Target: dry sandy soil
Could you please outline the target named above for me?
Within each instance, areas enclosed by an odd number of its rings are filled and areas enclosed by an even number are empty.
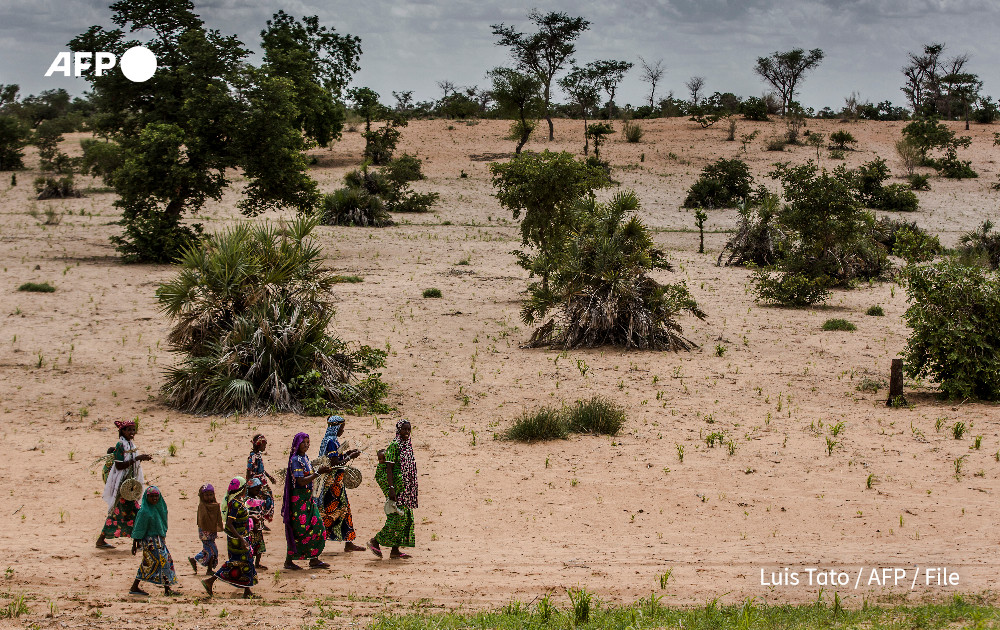
[[[509,253],[520,245],[518,227],[492,198],[487,159],[513,150],[504,123],[414,122],[404,132],[401,149],[423,157],[428,178],[416,187],[442,193],[434,214],[399,216],[400,225],[387,229],[318,228],[332,268],[365,281],[338,287],[337,335],[390,350],[384,377],[392,386],[390,415],[349,418],[347,433],[360,444],[385,445],[399,416],[411,419],[420,483],[416,548],[410,561],[379,561],[369,554],[329,550],[330,571],[276,572],[284,554],[280,527],[270,534],[258,601],[244,602],[226,585],[207,603],[185,559],[197,550],[196,489],[207,481],[219,487],[243,469],[253,432],[269,436],[269,470],[282,468],[293,433],[323,434],[324,419],[294,416],[194,417],[164,407],[156,397],[163,369],[175,359],[164,346],[168,325],[153,300],[156,286],[173,274],[169,266],[121,265],[107,239],[117,231],[111,193],[95,190],[82,199],[33,201],[30,170],[11,188],[5,172],[0,193],[0,454],[0,571],[0,599],[25,593],[32,613],[13,623],[41,627],[220,627],[234,623],[270,628],[309,626],[322,609],[339,613],[328,626],[360,625],[381,609],[492,607],[514,599],[528,602],[551,590],[564,603],[566,587],[586,587],[604,601],[628,602],[655,592],[677,605],[757,597],[769,602],[815,600],[821,587],[804,584],[808,566],[850,572],[851,586],[832,588],[856,606],[863,597],[902,600],[996,589],[1000,415],[994,404],[938,402],[929,383],[906,383],[910,409],[887,409],[879,396],[856,390],[863,378],[887,379],[889,364],[905,347],[905,290],[889,282],[836,293],[823,308],[792,310],[759,307],[747,292],[748,270],[715,267],[716,256],[736,220],[735,210],[710,212],[707,255],[699,255],[692,213],[678,206],[703,165],[739,153],[740,143],[724,141],[725,131],[678,119],[643,122],[647,136],[637,145],[615,138],[605,150],[624,186],[636,189],[643,203],[641,214],[678,269],[661,279],[686,282],[710,318],[684,320],[685,334],[702,346],[692,353],[623,352],[610,348],[563,353],[521,348],[530,333],[517,316],[526,276]],[[123,540],[110,552],[93,548],[105,512],[99,471],[90,464],[116,441],[113,420],[139,416],[138,444],[156,458],[145,466],[147,478],[161,487],[170,508],[170,544],[183,595],[138,602],[125,595],[138,564]],[[932,191],[919,193],[921,210],[910,216],[952,247],[963,232],[998,214],[992,127],[973,126],[970,158],[981,178],[957,182],[932,177]],[[624,434],[524,445],[492,439],[525,409],[593,396],[606,395],[628,408],[629,420]],[[858,123],[845,126],[860,142],[846,160],[850,167],[883,155],[896,174],[902,170],[892,148],[904,123]],[[313,174],[327,191],[360,162],[362,140],[348,132],[336,147],[317,151]],[[361,460],[366,482],[350,496],[360,540],[382,527],[381,494],[372,480],[374,447]],[[782,124],[740,122],[738,134],[763,129],[745,157],[760,179],[777,159],[803,162],[816,152],[803,146],[781,154],[764,152],[762,141]],[[914,567],[943,566],[961,575],[958,587],[909,589]],[[582,122],[557,120],[557,141],[531,143],[528,148],[580,151]],[[238,220],[235,191],[197,218],[211,231]],[[907,567],[907,578],[897,587],[867,586],[872,567]],[[785,567],[801,572],[803,584],[787,587],[762,586],[760,576]],[[858,325],[856,333],[819,330],[828,317],[845,317]],[[58,289],[49,295],[15,291],[25,281],[50,281]],[[722,431],[736,449],[706,447],[705,436]],[[46,207],[64,214],[59,225],[42,225]],[[808,128],[829,134],[843,123],[815,121]],[[864,315],[872,304],[884,305],[885,318]],[[428,287],[441,288],[443,299],[422,299]],[[959,441],[950,432],[956,421],[969,428]],[[78,137],[67,137],[65,150],[78,152]],[[963,456],[962,476],[956,478],[954,461]]]

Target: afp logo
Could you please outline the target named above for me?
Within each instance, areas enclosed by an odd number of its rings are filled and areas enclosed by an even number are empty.
[[[49,77],[60,72],[65,77],[73,76],[80,77],[85,70],[93,69],[95,76],[101,76],[116,65],[116,59],[114,53],[104,52],[59,52],[44,76]],[[143,82],[152,77],[157,68],[157,61],[154,53],[144,46],[135,46],[127,50],[122,54],[119,65],[125,77],[134,82]]]

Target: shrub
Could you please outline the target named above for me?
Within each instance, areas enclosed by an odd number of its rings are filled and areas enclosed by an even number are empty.
[[[950,148],[968,147],[972,139],[968,137],[956,137],[955,133],[935,118],[924,118],[915,120],[905,126],[902,130],[903,138],[912,144],[919,156],[919,162],[924,165],[935,166],[935,160],[929,155],[932,150],[942,150],[946,151]]]
[[[895,233],[895,241],[891,250],[893,254],[902,258],[908,263],[927,262],[943,251],[942,247],[937,236],[931,235],[919,228],[915,229],[905,225]]]
[[[177,277],[159,286],[156,294],[162,310],[174,323],[167,338],[172,350],[182,355],[178,364],[168,370],[162,393],[168,405],[192,413],[302,412],[327,413],[330,409],[352,407],[361,411],[386,409],[381,400],[387,389],[376,370],[384,365],[385,352],[365,346],[355,349],[327,332],[334,314],[330,290],[336,276],[322,265],[326,262],[321,249],[309,238],[317,220],[302,217],[280,227],[263,224],[238,224],[182,251]]]
[[[767,103],[764,99],[757,97],[749,97],[741,103],[739,107],[739,112],[745,119],[755,121],[768,121],[768,107]]]
[[[47,293],[54,292],[55,288],[47,282],[41,283],[27,282],[20,285],[17,290],[27,292],[40,292]]]
[[[1000,329],[996,326],[1000,313],[1000,279],[995,272],[963,265],[953,260],[945,260],[933,265],[908,267],[904,275],[910,305],[904,316],[911,333],[908,339],[904,357],[905,370],[911,378],[926,376],[936,380],[944,397],[952,399],[977,398],[985,400],[1000,400]]]
[[[925,191],[930,190],[929,176],[925,174],[917,174],[915,173],[908,176],[909,186],[911,190]]]
[[[397,117],[387,121],[383,127],[366,131],[362,133],[366,143],[363,156],[375,165],[382,165],[388,163],[391,159],[398,143],[401,133],[399,127],[406,126],[407,122],[404,118]]]
[[[600,435],[617,435],[624,425],[627,419],[626,413],[624,408],[610,400],[600,396],[595,396],[589,400],[580,400],[565,410],[568,428],[573,432]]]
[[[629,120],[624,122],[622,132],[623,136],[628,143],[636,143],[640,142],[644,134],[642,126],[633,121]]]
[[[856,325],[844,319],[838,318],[828,319],[822,326],[822,330],[827,331],[856,331]]]
[[[810,277],[801,273],[774,273],[768,270],[760,269],[755,272],[751,281],[756,300],[765,304],[793,307],[806,306],[824,302],[829,296],[829,281],[821,277]]]
[[[19,170],[24,168],[23,159],[23,150],[31,133],[26,125],[13,116],[1,115],[0,120],[0,171]]]
[[[587,135],[593,140],[594,148],[594,157],[599,159],[599,154],[600,148],[606,140],[606,137],[615,132],[612,124],[607,122],[600,122],[587,125]]]
[[[74,186],[74,180],[72,175],[68,175],[57,179],[56,178],[40,176],[34,180],[34,188],[37,195],[37,199],[42,200],[57,198],[73,198],[80,197],[83,195]]]
[[[728,253],[725,266],[743,266],[747,265],[768,266],[776,264],[780,258],[780,252],[786,237],[777,224],[778,198],[773,195],[764,195],[762,200],[756,204],[749,201],[741,202],[737,205],[740,216],[740,220],[735,234],[730,238],[722,249],[717,260],[717,265],[721,265],[723,258]]]
[[[686,208],[702,207],[709,208],[734,207],[738,202],[747,198],[752,193],[753,178],[746,163],[737,158],[732,159],[720,159],[704,168],[699,178],[691,187],[682,205]]]
[[[380,200],[386,212],[427,212],[439,198],[439,193],[418,193],[410,189],[409,182],[420,170],[420,160],[411,156],[404,156],[401,162],[393,161],[378,171],[373,171],[364,166],[361,170],[350,171],[344,177],[349,188],[361,189]]]
[[[38,148],[39,158],[39,166],[42,171],[54,172],[63,174],[72,173],[74,160],[64,153],[58,150],[58,146],[63,138],[63,129],[59,122],[52,120],[45,120],[37,126],[31,142]]]
[[[370,227],[381,227],[390,226],[394,224],[381,199],[362,188],[346,187],[324,195],[320,212],[321,222],[325,225],[340,225]]]
[[[989,220],[985,220],[979,228],[963,235],[960,239],[959,252],[964,262],[982,265],[994,270],[1000,269],[1000,232],[993,232],[993,223]]]
[[[871,206],[886,211],[913,212],[917,210],[919,205],[919,201],[916,195],[910,190],[908,186],[900,184],[892,184],[882,189],[876,201],[877,205]]]
[[[118,223],[124,227],[121,236],[114,236],[110,238],[125,263],[140,263],[145,262],[170,263],[181,254],[185,247],[196,244],[202,236],[202,224],[182,225],[180,215],[166,213],[153,208],[139,207],[125,207],[122,220]]]
[[[423,291],[422,296],[425,298],[441,298],[442,294],[441,290],[437,288],[428,288]]]
[[[922,154],[917,142],[909,138],[905,137],[899,140],[894,144],[898,155],[909,177],[913,175],[915,167],[921,163],[922,159]]]
[[[525,442],[530,442],[557,439],[566,439],[569,435],[569,430],[561,410],[548,407],[544,407],[531,412],[525,411],[521,416],[517,418],[512,426],[502,434],[502,438],[507,440]]]
[[[873,305],[866,310],[866,315],[871,316],[884,316],[884,309],[879,305]]]
[[[846,160],[846,155],[845,151],[837,149],[829,150],[829,158],[836,160]]]
[[[678,316],[685,311],[702,320],[705,316],[684,284],[662,285],[647,274],[655,269],[671,269],[663,252],[654,247],[649,231],[635,214],[639,206],[638,198],[631,192],[617,193],[608,204],[599,204],[592,199],[582,205],[576,213],[564,250],[557,258],[546,286],[536,281],[528,286],[529,297],[522,309],[522,320],[529,325],[545,317],[549,311],[556,310],[557,314],[533,333],[529,345],[567,348],[612,345],[627,348],[680,350],[696,346],[682,336]]]
[[[765,150],[773,152],[780,152],[785,150],[785,148],[788,143],[787,136],[779,136],[775,135],[768,138],[765,142]]]
[[[425,179],[422,169],[422,160],[414,156],[405,153],[399,157],[391,159],[381,171],[386,178],[400,185],[414,181]]]
[[[853,150],[853,146],[857,144],[857,141],[850,132],[840,130],[830,134],[830,140],[834,148],[841,151]]]
[[[114,171],[121,167],[123,160],[123,154],[121,148],[117,143],[101,141],[91,138],[80,139],[80,145],[84,155],[80,160],[80,173],[89,174],[107,179]]]
[[[936,161],[933,165],[942,177],[955,179],[978,178],[978,173],[971,166],[971,161],[965,160],[959,160],[957,157],[957,151],[955,147],[949,147],[944,158]]]

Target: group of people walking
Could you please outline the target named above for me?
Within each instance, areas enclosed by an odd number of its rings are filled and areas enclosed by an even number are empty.
[[[285,570],[302,570],[296,561],[307,561],[310,568],[329,568],[319,557],[328,541],[344,542],[344,552],[370,550],[376,557],[383,558],[383,547],[391,547],[390,558],[410,558],[401,548],[415,546],[415,527],[413,509],[417,508],[418,491],[416,465],[410,440],[411,426],[407,420],[397,421],[395,438],[385,449],[379,450],[375,478],[387,500],[385,506],[386,520],[382,529],[363,546],[358,546],[344,477],[350,473],[347,464],[361,454],[341,441],[346,423],[343,417],[331,415],[318,452],[326,462],[315,468],[308,456],[311,443],[307,432],[294,435],[285,471],[280,513],[286,540]],[[202,550],[187,559],[196,575],[201,564],[209,575],[201,582],[210,597],[218,580],[243,589],[244,598],[255,597],[251,589],[258,583],[257,570],[268,570],[261,562],[266,547],[264,534],[275,515],[275,496],[271,488],[278,480],[266,470],[263,457],[268,444],[265,436],[254,435],[245,475],[232,478],[222,502],[217,501],[214,486],[206,483],[198,489],[197,527]],[[139,582],[147,582],[163,587],[167,596],[178,579],[166,541],[168,514],[165,499],[157,486],[145,486],[141,463],[153,459],[147,454],[140,454],[134,442],[137,429],[135,421],[118,421],[119,439],[106,458],[104,499],[108,506],[107,518],[97,541],[97,548],[114,548],[109,538],[132,537],[132,555],[142,550],[142,560],[129,594],[146,595]],[[219,553],[216,541],[220,533],[226,534],[228,559],[219,567]]]

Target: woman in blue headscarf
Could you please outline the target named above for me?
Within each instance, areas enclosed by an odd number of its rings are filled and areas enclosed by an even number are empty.
[[[165,544],[165,538],[167,531],[167,507],[158,488],[150,485],[144,492],[141,506],[136,516],[132,534],[133,539],[132,554],[135,555],[141,546],[143,553],[142,562],[138,570],[129,595],[149,595],[139,587],[140,580],[163,586],[165,595],[172,595],[170,585],[176,584],[177,580],[172,558]]]
[[[353,525],[353,520],[344,483],[344,472],[341,468],[326,476],[321,496],[320,511],[326,532],[326,540],[345,541],[344,552],[363,551],[365,548],[352,542],[357,538]],[[320,447],[320,455],[328,457],[332,466],[342,466],[360,455],[357,449],[341,452],[340,438],[343,434],[346,422],[342,416],[330,416],[327,421],[328,427]]]

